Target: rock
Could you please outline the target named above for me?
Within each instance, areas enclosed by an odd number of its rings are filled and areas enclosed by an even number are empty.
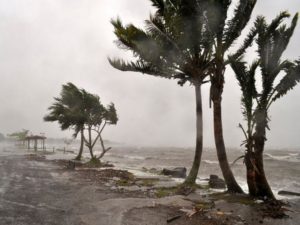
[[[151,173],[158,174],[160,171],[159,170],[155,168],[152,168],[148,171]]]
[[[186,178],[186,173],[187,171],[185,167],[179,167],[172,169],[168,169],[164,168],[162,171],[163,176],[164,175],[171,176],[175,178]]]
[[[219,189],[225,189],[226,187],[226,185],[223,179],[219,178],[217,175],[210,175],[209,182],[209,184],[210,188]]]
[[[287,196],[285,195],[292,196],[300,196],[300,193],[288,191],[286,191],[282,190],[278,192],[278,195],[284,195]]]
[[[67,168],[70,169],[74,170],[75,168],[75,167],[83,165],[82,164],[82,162],[77,160],[69,160],[68,163]]]

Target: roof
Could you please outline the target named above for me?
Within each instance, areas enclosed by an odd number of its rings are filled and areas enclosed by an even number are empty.
[[[43,140],[47,139],[45,136],[33,135],[29,136],[28,136],[24,139],[27,140]]]

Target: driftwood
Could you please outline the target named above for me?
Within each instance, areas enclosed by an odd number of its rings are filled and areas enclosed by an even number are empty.
[[[171,223],[171,222],[180,218],[181,218],[181,215],[176,215],[178,216],[175,216],[169,219],[167,219],[167,223]]]

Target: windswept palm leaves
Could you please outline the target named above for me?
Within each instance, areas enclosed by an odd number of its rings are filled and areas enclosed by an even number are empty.
[[[62,90],[59,97],[54,98],[55,102],[47,109],[51,112],[44,117],[44,121],[53,122],[57,121],[59,123],[62,130],[71,129],[75,130],[73,135],[75,139],[80,132],[81,136],[81,142],[79,152],[76,158],[78,160],[80,160],[82,155],[84,144],[83,132],[84,128],[84,112],[82,108],[83,100],[81,91],[72,83],[68,83],[62,86]]]
[[[208,2],[213,2],[215,11],[212,17],[216,18],[216,24],[219,25],[212,28],[216,34],[216,38],[214,40],[214,64],[212,68],[212,73],[210,78],[211,82],[210,98],[213,103],[214,125],[214,133],[218,159],[226,183],[230,192],[242,192],[242,190],[236,181],[234,177],[228,162],[224,140],[223,136],[222,113],[222,95],[225,81],[224,77],[226,66],[228,62],[226,56],[230,48],[238,38],[250,19],[257,0],[240,0],[236,7],[232,18],[228,18],[228,10],[233,1],[229,0],[221,0],[223,1],[214,0]],[[245,40],[243,46],[236,53],[234,57],[238,58],[251,44],[253,39],[257,32],[253,30],[252,31]]]
[[[112,21],[118,41],[117,43],[119,47],[131,51],[136,61],[128,62],[118,59],[113,60],[109,59],[112,66],[122,71],[132,71],[170,79],[176,79],[181,86],[188,82],[195,86],[196,104],[196,113],[197,117],[196,124],[197,129],[196,140],[196,147],[194,161],[189,174],[185,182],[188,185],[193,185],[197,177],[201,159],[203,144],[203,128],[202,107],[201,86],[209,75],[212,64],[212,57],[213,39],[215,34],[211,32],[210,27],[214,25],[215,21],[207,20],[207,13],[209,9],[208,1],[178,1],[152,0],[153,5],[156,9],[155,14],[150,16],[149,20],[146,21],[146,29],[144,30],[138,28],[131,24],[126,26],[118,19]]]
[[[74,138],[81,132],[81,144],[79,153],[76,159],[80,159],[82,154],[84,142],[88,148],[92,158],[102,158],[104,155],[110,148],[105,148],[103,140],[101,135],[103,130],[107,124],[111,125],[115,125],[118,120],[116,110],[112,102],[107,108],[101,104],[99,96],[89,93],[83,89],[78,89],[73,83],[67,83],[69,84],[63,85],[60,97],[56,98],[54,103],[49,108],[50,113],[44,117],[44,120],[51,122],[57,121],[60,125],[62,130],[70,129],[74,129]],[[93,149],[99,138],[102,148],[102,153],[96,157],[93,153]],[[92,132],[96,132],[96,136],[93,140]],[[85,129],[87,133],[87,137],[86,139],[84,133]]]
[[[283,53],[286,49],[297,23],[298,14],[294,15],[290,28],[281,22],[290,16],[287,12],[283,12],[269,24],[267,24],[264,17],[258,17],[255,24],[255,28],[257,31],[256,43],[257,43],[259,59],[247,69],[246,62],[243,61],[241,57],[237,59],[232,59],[231,64],[241,87],[242,93],[242,97],[243,113],[247,122],[247,132],[243,128],[246,139],[246,150],[245,161],[247,169],[247,178],[250,195],[262,198],[275,198],[267,181],[264,170],[263,161],[263,154],[266,138],[266,130],[269,129],[269,110],[271,105],[278,99],[284,96],[289,91],[295,87],[300,81],[300,60],[292,62],[286,60],[282,61],[281,58]],[[262,89],[258,94],[255,83],[255,69],[259,66],[261,70]],[[282,77],[278,83],[276,82],[279,77]]]

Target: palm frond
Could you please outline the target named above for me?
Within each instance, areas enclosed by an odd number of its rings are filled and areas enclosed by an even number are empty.
[[[295,62],[294,66],[290,66],[290,67],[286,69],[285,73],[286,73],[279,83],[274,89],[275,89],[276,93],[272,99],[272,103],[273,102],[282,97],[289,91],[293,89],[300,81],[300,60],[299,60]]]
[[[257,29],[254,27],[250,29],[250,31],[247,36],[244,40],[243,44],[240,47],[234,54],[230,55],[231,60],[233,60],[237,59],[243,55],[249,47],[251,47],[256,35],[257,35]],[[228,61],[227,61],[226,64],[230,62]]]
[[[152,6],[153,6],[158,10],[156,11],[160,14],[164,14],[163,13],[165,9],[165,5],[164,0],[151,0],[152,4]]]
[[[269,35],[275,31],[281,23],[282,23],[283,19],[291,17],[290,16],[290,14],[286,11],[282,11],[284,12],[280,12],[280,14],[273,20],[272,21],[267,30],[267,35]]]
[[[235,10],[233,18],[227,22],[226,29],[225,29],[223,41],[224,41],[223,52],[225,52],[233,43],[240,35],[242,31],[246,26],[248,22],[249,21],[253,10],[256,3],[256,0],[240,0],[238,5]]]

